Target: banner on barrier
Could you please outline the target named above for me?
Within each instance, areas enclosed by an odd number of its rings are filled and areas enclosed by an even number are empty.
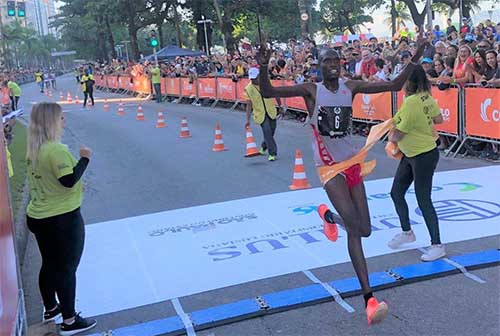
[[[456,135],[460,134],[459,133],[459,88],[452,88],[445,90],[440,90],[436,87],[432,87],[432,95],[436,101],[440,109],[443,120],[442,124],[435,125],[435,130]]]
[[[236,86],[235,86],[233,81],[229,78],[217,78],[217,99],[227,101],[235,101],[236,99]]]
[[[19,302],[18,299],[18,285],[16,265],[16,256],[15,254],[13,228],[9,188],[8,174],[6,162],[6,156],[5,147],[2,142],[0,145],[0,335],[14,335],[16,323],[16,319]],[[3,126],[0,129],[0,139],[4,139]]]
[[[469,136],[477,136],[486,137],[494,139],[500,139],[500,100],[499,89],[479,88],[465,88],[465,102],[466,106],[465,121],[465,133]]]
[[[193,81],[188,78],[182,78],[180,79],[181,83],[181,95],[184,97],[191,97],[196,96],[196,87]]]
[[[381,92],[383,93],[369,94],[360,94],[356,95],[353,101],[353,118],[384,121],[392,118],[392,96],[391,92]]]
[[[245,92],[245,88],[248,86],[251,81],[249,79],[243,78],[237,82],[236,89],[236,96],[237,100],[243,102],[247,100],[247,96]]]
[[[167,95],[176,96],[180,96],[180,78],[164,78],[166,85],[166,91]]]
[[[215,99],[216,97],[216,82],[215,78],[200,78],[197,80],[198,88],[198,97],[201,98],[206,98]]]
[[[292,109],[296,110],[307,111],[307,107],[305,103],[305,101],[303,97],[290,97],[284,99],[286,105],[288,109]],[[283,81],[281,86],[291,86],[296,85],[293,81]]]

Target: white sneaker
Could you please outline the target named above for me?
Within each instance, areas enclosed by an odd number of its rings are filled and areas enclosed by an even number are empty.
[[[422,262],[423,261],[433,261],[443,257],[446,256],[445,246],[442,244],[439,244],[435,245],[431,245],[427,250],[421,257]]]
[[[397,249],[401,247],[401,245],[408,243],[411,243],[416,241],[416,239],[415,235],[412,230],[406,232],[404,231],[395,235],[392,239],[393,240],[389,241],[388,246],[392,249]]]

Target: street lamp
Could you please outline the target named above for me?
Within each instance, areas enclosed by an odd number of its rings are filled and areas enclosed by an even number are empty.
[[[198,20],[197,23],[203,23],[204,27],[205,45],[206,48],[205,51],[208,57],[209,54],[208,45],[207,31],[206,24],[208,23],[212,23],[212,20],[207,19],[206,21],[205,18],[203,15],[201,16],[202,20]]]

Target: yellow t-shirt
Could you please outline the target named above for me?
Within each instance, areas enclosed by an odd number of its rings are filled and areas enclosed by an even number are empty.
[[[155,67],[151,69],[152,80],[152,84],[160,84],[161,80],[161,72],[159,67]]]
[[[73,173],[73,168],[77,162],[66,146],[60,143],[52,142],[48,142],[41,146],[38,156],[37,164],[34,170],[30,160],[27,164],[28,178],[28,182],[30,190],[30,201],[27,208],[27,215],[32,218],[41,219],[58,215],[70,212],[81,206],[82,198],[82,185],[81,180],[75,184],[72,188],[68,188],[62,185],[58,180],[61,177]]]
[[[35,75],[35,79],[36,83],[38,83],[42,81],[42,73],[40,72],[36,72]]]
[[[18,84],[12,81],[8,81],[7,87],[11,90],[12,95],[16,97],[20,97],[21,95],[21,89]]]
[[[397,129],[406,134],[402,140],[398,142],[398,146],[403,154],[408,157],[412,157],[430,151],[436,147],[433,129],[434,129],[433,117],[434,118],[440,115],[440,110],[436,102],[429,92],[422,92],[410,96],[405,99],[400,109],[396,114],[393,119]]]
[[[266,98],[262,99],[259,89],[250,82],[245,88],[245,92],[246,98],[252,102],[253,114],[253,118],[256,124],[260,124],[264,123],[266,110],[267,110],[267,113],[271,119],[276,119],[277,113],[274,98]],[[265,103],[265,107],[264,108],[263,99]]]

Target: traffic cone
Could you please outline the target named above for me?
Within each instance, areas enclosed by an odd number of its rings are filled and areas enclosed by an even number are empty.
[[[158,116],[157,121],[156,128],[162,128],[166,127],[166,125],[164,117],[162,111],[158,112]]]
[[[191,137],[189,128],[188,127],[188,123],[186,117],[183,117],[181,123],[181,127],[180,138],[186,138]]]
[[[142,106],[140,103],[138,106],[136,117],[136,120],[139,121],[143,121],[145,120]]]
[[[216,124],[215,135],[214,145],[212,150],[216,152],[224,151],[227,149],[225,149],[223,140],[222,136],[222,132],[219,124]]]
[[[289,189],[294,190],[304,189],[311,188],[311,185],[308,183],[303,162],[303,160],[302,155],[300,149],[296,150],[295,160],[295,164],[294,168],[292,185],[289,186]]]
[[[79,104],[80,102],[77,94],[75,97],[75,104]]]
[[[249,157],[258,156],[261,154],[258,150],[252,133],[250,127],[246,127],[246,152],[245,157]]]
[[[103,107],[104,112],[108,112],[109,110],[109,105],[107,99],[105,99]]]
[[[118,110],[117,114],[121,116],[124,116],[125,114],[122,101],[120,100],[118,108]]]
[[[67,95],[67,103],[72,103],[72,98],[70,92],[68,92]]]
[[[62,101],[64,98],[63,92],[61,90],[60,93],[59,99]]]

